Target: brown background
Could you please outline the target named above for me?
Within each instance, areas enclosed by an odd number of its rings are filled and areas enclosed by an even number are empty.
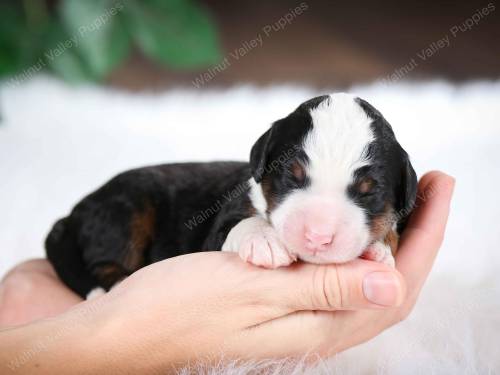
[[[476,79],[496,79],[500,77],[500,5],[489,1],[437,2],[433,1],[405,2],[388,0],[383,2],[370,1],[362,2],[306,1],[308,9],[283,29],[264,39],[263,46],[253,49],[238,61],[232,60],[230,67],[219,74],[204,87],[209,88],[225,86],[246,82],[264,85],[275,83],[293,82],[318,86],[339,87],[381,79],[407,64],[414,58],[419,65],[404,77],[409,80],[435,78],[442,78],[460,82]],[[205,0],[203,4],[211,11],[217,23],[225,57],[244,42],[253,39],[266,24],[271,24],[300,4],[302,0],[258,1],[245,0],[241,1]],[[112,85],[129,89],[162,88],[177,86],[192,86],[192,80],[207,69],[195,71],[173,71],[155,65],[136,52],[131,58],[113,74],[109,80]],[[478,10],[487,7],[489,3],[494,4],[496,10],[484,17],[468,31],[459,33],[454,39],[449,28],[461,24]],[[418,59],[417,53],[448,34],[450,38],[451,46],[440,49],[425,61]]]

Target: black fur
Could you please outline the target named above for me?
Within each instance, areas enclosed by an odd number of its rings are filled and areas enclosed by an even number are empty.
[[[60,277],[69,287],[82,296],[98,285],[108,289],[116,282],[142,266],[164,259],[192,252],[220,249],[229,230],[239,221],[252,213],[247,191],[250,174],[248,163],[230,162],[215,162],[211,163],[191,163],[163,165],[132,170],[119,175],[85,198],[76,206],[68,217],[56,222],[46,241],[47,255]],[[148,207],[153,208],[154,226],[151,237],[140,251],[141,259],[133,268],[124,264],[130,250],[132,218],[134,214],[143,212]],[[111,275],[103,275],[103,267],[114,269]]]
[[[298,179],[290,172],[293,164],[298,163],[305,166],[309,161],[301,146],[307,134],[313,127],[310,111],[330,97],[323,95],[309,100],[303,103],[293,112],[286,117],[273,123],[270,129],[259,138],[251,150],[250,163],[252,174],[256,182],[263,183],[269,193],[265,197],[269,207],[279,204],[293,189],[304,188],[308,186],[310,182],[306,174],[302,179]]]
[[[374,190],[368,194],[364,195],[357,194],[351,189],[350,194],[360,205],[366,209],[369,218],[372,219],[384,212],[388,203],[392,207],[398,219],[398,231],[401,232],[408,216],[414,206],[417,190],[417,177],[406,152],[397,141],[392,128],[380,112],[363,99],[357,98],[356,101],[373,121],[371,125],[376,140],[370,144],[368,152],[371,165],[363,168],[357,172],[357,178],[372,177],[376,183]]]

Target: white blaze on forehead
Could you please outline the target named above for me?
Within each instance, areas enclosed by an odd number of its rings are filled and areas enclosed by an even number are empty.
[[[317,107],[310,111],[313,127],[304,140],[304,150],[309,159],[308,169],[307,173],[311,181],[311,190],[329,190],[333,188],[344,189],[351,182],[354,171],[368,163],[366,156],[367,147],[374,139],[374,135],[370,125],[373,121],[366,114],[359,104],[355,102],[355,96],[340,93],[331,95]]]

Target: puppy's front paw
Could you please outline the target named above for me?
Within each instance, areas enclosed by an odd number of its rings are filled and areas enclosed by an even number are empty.
[[[371,245],[366,249],[362,255],[362,258],[379,262],[395,268],[395,260],[392,254],[390,246],[382,242],[378,241]]]
[[[273,230],[266,230],[259,233],[250,233],[242,239],[238,251],[241,258],[250,263],[267,268],[276,268],[289,265],[296,259],[290,256],[286,248],[276,236]]]
[[[261,218],[255,217],[244,219],[231,230],[222,248],[222,251],[231,251],[238,252],[241,258],[250,263],[267,268],[276,268],[288,265],[296,260],[295,256],[290,255],[283,243],[279,239],[277,234],[267,221]]]

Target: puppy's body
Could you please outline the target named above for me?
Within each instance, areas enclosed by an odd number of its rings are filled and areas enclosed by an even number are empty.
[[[96,286],[108,289],[121,279],[143,266],[167,258],[202,250],[220,250],[229,230],[242,219],[250,216],[253,210],[248,195],[248,181],[251,175],[248,163],[231,162],[169,164],[142,168],[122,173],[85,198],[76,206],[68,217],[57,222],[46,240],[47,254],[62,280],[83,297]]]
[[[371,259],[392,263],[391,251],[397,247],[396,227],[402,225],[413,204],[416,192],[416,176],[405,152],[397,142],[390,126],[380,113],[363,100],[345,94],[317,97],[304,103],[288,116],[276,122],[253,146],[249,163],[227,162],[174,164],[136,169],[119,175],[80,202],[68,217],[56,223],[46,242],[47,254],[63,281],[83,297],[96,286],[108,289],[135,270],[153,262],[190,252],[212,250],[237,251],[245,261],[271,268],[286,265],[297,259],[319,263],[346,262],[364,254]]]

